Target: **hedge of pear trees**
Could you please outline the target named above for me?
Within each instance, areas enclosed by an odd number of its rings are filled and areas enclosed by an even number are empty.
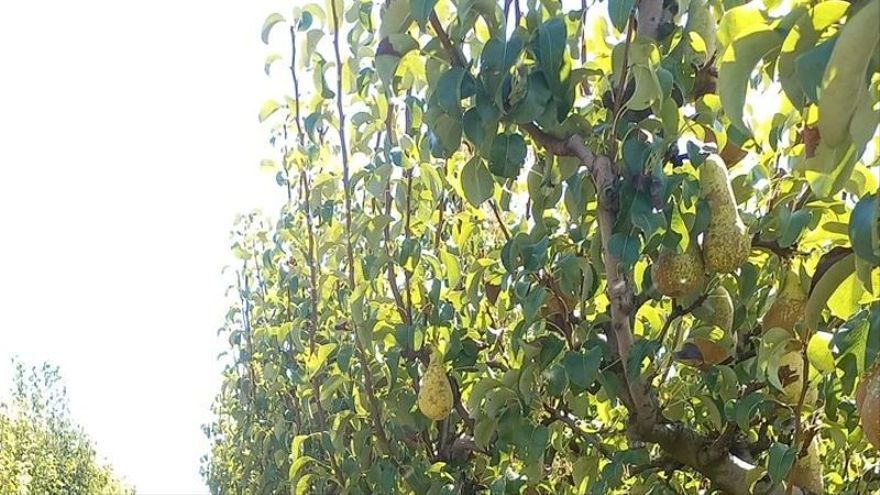
[[[134,489],[125,485],[109,466],[99,459],[93,442],[71,418],[66,391],[58,368],[47,363],[37,366],[27,366],[15,357],[12,362],[12,382],[8,394],[4,394],[5,401],[0,403],[0,495],[37,495],[52,494],[75,495],[134,495]]]
[[[243,214],[233,228],[233,300],[220,333],[228,340],[224,381],[205,432],[212,444],[201,471],[214,494],[309,493],[528,494],[681,493],[872,493],[880,489],[880,277],[878,127],[880,1],[593,0],[328,0],[269,14],[262,29],[266,75],[285,84],[258,112],[278,156],[263,161],[289,198],[276,215]],[[447,375],[453,401],[426,416],[418,394],[430,361]]]

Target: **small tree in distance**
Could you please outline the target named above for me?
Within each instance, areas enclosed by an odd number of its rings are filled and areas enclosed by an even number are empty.
[[[9,403],[0,403],[0,493],[11,495],[63,494],[68,495],[134,495],[134,490],[127,487],[117,479],[110,468],[99,461],[91,441],[80,428],[71,422],[66,392],[58,368],[47,363],[29,369],[20,361],[13,359],[14,372]]]
[[[240,261],[231,290],[236,297],[221,331],[229,343],[224,382],[205,432],[213,443],[201,469],[212,492],[242,494],[299,493],[548,493],[869,493],[880,489],[880,249],[877,151],[880,89],[880,0],[793,2],[615,0],[583,2],[462,0],[327,1],[268,15],[262,41],[280,50],[266,57],[265,73],[290,80],[286,96],[267,101],[258,113],[280,158],[262,162],[289,195],[274,223],[255,213],[241,216],[233,232],[233,251]]]

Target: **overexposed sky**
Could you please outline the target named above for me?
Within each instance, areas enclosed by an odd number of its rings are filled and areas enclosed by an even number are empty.
[[[0,2],[0,264],[0,398],[9,387],[9,357],[15,353],[33,365],[46,359],[60,366],[71,400],[72,413],[97,443],[98,452],[144,495],[208,493],[198,474],[199,458],[208,448],[199,426],[210,419],[209,405],[220,384],[218,356],[223,346],[215,335],[225,313],[223,265],[229,262],[228,233],[236,212],[262,207],[273,214],[284,197],[271,176],[259,171],[260,158],[274,158],[256,116],[263,99],[282,96],[263,74],[263,61],[269,50],[258,38],[264,16],[285,2],[242,0],[155,0],[148,2],[113,0],[28,0]],[[279,46],[284,42],[280,28],[272,38]]]

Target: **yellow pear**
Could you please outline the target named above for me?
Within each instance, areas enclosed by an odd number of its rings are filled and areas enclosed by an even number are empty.
[[[793,334],[795,324],[803,318],[808,297],[806,293],[801,286],[798,274],[791,269],[787,274],[782,288],[774,301],[765,313],[762,324],[762,330],[766,332],[772,328],[782,328]]]
[[[861,380],[857,392],[856,403],[860,418],[861,425],[865,438],[878,450],[880,450],[880,360],[878,360],[871,370],[866,373]]]
[[[751,250],[751,239],[745,226],[739,216],[733,191],[729,181],[726,165],[718,155],[713,154],[707,157],[705,161],[700,167],[700,180],[703,197],[707,200],[711,213],[711,220],[704,236],[703,255],[706,267],[710,272],[725,273],[733,272],[747,260]]]
[[[804,384],[804,365],[802,353],[799,350],[786,353],[780,359],[779,368],[780,378],[784,378],[783,382],[784,388],[784,394],[789,404],[796,405],[800,399]],[[818,391],[814,383],[811,383],[805,396],[804,405],[815,405],[818,397]],[[809,377],[809,367],[806,371]]]
[[[425,416],[436,421],[440,421],[448,417],[453,407],[453,396],[451,386],[443,364],[442,355],[435,349],[431,357],[430,362],[422,378],[418,398],[418,407]]]
[[[798,459],[789,474],[788,481],[793,485],[801,488],[809,493],[821,494],[825,492],[823,478],[823,468],[820,451],[819,441],[819,437],[815,436],[809,446],[807,453],[804,457]]]
[[[701,288],[704,278],[704,265],[701,253],[695,242],[691,242],[685,252],[678,253],[671,249],[663,247],[651,269],[651,275],[655,286],[661,294],[677,298],[692,294]]]

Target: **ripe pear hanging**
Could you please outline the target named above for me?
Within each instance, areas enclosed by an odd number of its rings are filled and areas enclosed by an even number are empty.
[[[807,301],[807,295],[801,286],[798,274],[793,271],[788,271],[783,286],[776,298],[765,314],[762,323],[762,330],[766,332],[773,328],[782,328],[793,334],[795,324],[803,318]]]
[[[693,293],[701,288],[704,278],[704,265],[701,253],[695,242],[691,242],[685,252],[679,253],[667,248],[661,248],[660,252],[656,261],[652,266],[651,273],[652,279],[657,289],[661,294],[671,297],[682,297]]]
[[[795,405],[800,401],[800,397],[804,387],[804,375],[809,376],[809,367],[805,370],[803,357],[800,351],[791,351],[781,356],[779,363],[779,378],[783,379],[784,391],[784,395],[790,405]],[[804,403],[808,405],[814,405],[818,398],[818,391],[815,381],[810,382],[804,398]]]
[[[711,213],[711,220],[703,241],[703,255],[706,267],[710,272],[727,273],[735,271],[747,260],[751,250],[751,239],[745,226],[739,216],[733,191],[729,181],[726,165],[718,155],[713,154],[707,157],[705,161],[700,167],[700,174],[702,194],[708,202]]]
[[[807,453],[805,456],[797,460],[789,475],[789,482],[793,485],[805,489],[810,493],[825,493],[823,478],[823,469],[819,441],[819,437],[814,437],[808,448]]]
[[[427,417],[435,421],[440,421],[448,417],[453,407],[453,396],[451,386],[443,364],[442,356],[438,351],[434,350],[429,364],[422,378],[418,398],[418,405],[421,412]]]

